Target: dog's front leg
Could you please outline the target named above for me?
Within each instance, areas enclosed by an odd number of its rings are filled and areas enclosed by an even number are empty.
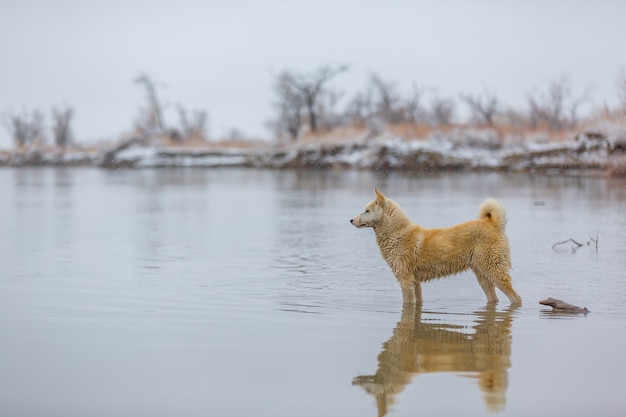
[[[403,274],[398,277],[402,292],[404,304],[421,304],[421,287],[419,282],[415,278],[412,274],[406,273],[408,274]]]
[[[418,295],[421,301],[421,291],[416,294],[416,289],[417,291],[416,285],[417,281],[413,273],[405,268],[392,268],[401,288],[403,299],[403,304],[416,304],[416,296]],[[398,266],[397,264],[393,266]]]
[[[421,305],[422,303],[422,299],[421,282],[417,280],[416,280],[414,288],[415,300],[415,304],[417,304]]]
[[[401,286],[403,301],[404,304],[415,304],[416,302],[415,286],[410,283],[406,282],[401,282],[400,284]]]

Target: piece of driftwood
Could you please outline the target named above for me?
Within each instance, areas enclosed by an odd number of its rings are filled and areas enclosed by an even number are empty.
[[[546,299],[539,302],[540,304],[550,306],[555,310],[566,311],[571,312],[582,313],[586,313],[584,314],[591,312],[586,307],[582,308],[575,305],[570,304],[564,301],[550,297]]]

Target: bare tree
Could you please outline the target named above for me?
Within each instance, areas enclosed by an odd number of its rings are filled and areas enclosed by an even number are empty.
[[[288,74],[284,72],[278,78],[274,88],[278,98],[274,105],[278,111],[278,118],[273,124],[274,129],[279,136],[285,131],[293,141],[297,138],[303,124],[304,100],[299,91],[296,90]]]
[[[180,127],[182,135],[182,139],[194,139],[207,140],[207,130],[208,116],[206,111],[199,110],[195,110],[190,113],[181,105],[177,105],[177,109],[180,123]]]
[[[568,123],[570,128],[574,128],[578,125],[579,121],[578,111],[581,105],[585,102],[589,100],[590,94],[590,88],[587,88],[582,94],[575,98],[571,99],[569,106],[569,119]]]
[[[433,89],[428,87],[420,87],[417,83],[413,83],[410,97],[405,99],[397,92],[396,83],[384,79],[376,74],[371,74],[365,92],[358,92],[348,104],[345,113],[347,119],[353,123],[362,124],[370,123],[375,119],[380,123],[400,123],[405,122],[416,123],[425,119],[425,110],[422,103],[424,95]]]
[[[472,118],[488,126],[492,126],[494,121],[494,117],[499,109],[499,102],[497,96],[492,92],[483,83],[483,93],[474,94],[470,93],[460,95],[461,100],[469,106],[472,114]]]
[[[320,95],[324,90],[326,84],[339,74],[347,70],[347,66],[343,65],[333,66],[327,65],[312,73],[306,74],[299,74],[287,71],[283,71],[279,76],[279,85],[288,86],[290,95],[295,95],[299,96],[298,101],[301,101],[306,111],[308,123],[311,132],[316,133],[319,129],[319,125],[318,102]],[[281,90],[283,87],[278,87],[279,100],[281,97]],[[282,105],[279,105],[279,109],[284,110]],[[293,111],[289,112],[293,117]]]
[[[339,127],[343,122],[343,116],[335,109],[341,98],[342,94],[333,90],[328,90],[321,93],[317,101],[317,107],[316,112],[318,115],[318,128],[327,131]]]
[[[577,112],[580,105],[588,99],[589,95],[588,89],[577,98],[572,98],[570,81],[565,75],[558,79],[550,82],[547,87],[547,90],[541,93],[528,95],[529,115],[530,123],[532,127],[545,126],[552,130],[556,131],[574,127],[578,122],[578,117]]]
[[[242,131],[235,127],[230,129],[229,130],[226,136],[226,140],[233,142],[241,142],[246,141],[246,137],[245,132]]]
[[[404,110],[402,107],[400,98],[396,91],[396,85],[394,82],[386,81],[376,74],[371,74],[370,79],[370,83],[372,87],[373,94],[375,98],[373,104],[377,115],[386,123],[398,123],[404,120]]]
[[[10,132],[17,147],[22,147],[33,144],[45,142],[44,129],[44,114],[38,110],[34,110],[31,114],[25,111],[20,114],[12,114],[8,115],[5,124],[7,128]]]
[[[69,107],[61,109],[53,108],[52,111],[52,116],[53,124],[52,129],[55,143],[58,147],[63,148],[72,143],[73,139],[71,128],[71,121],[73,114],[73,110]]]
[[[412,86],[412,90],[411,95],[406,102],[406,115],[407,121],[413,123],[417,123],[421,121],[424,117],[425,109],[422,108],[422,101],[425,94],[430,91],[433,91],[433,88],[427,87],[419,87],[415,81]]]
[[[372,93],[371,88],[369,88],[364,92],[358,92],[347,104],[345,112],[345,116],[350,123],[360,125],[364,125],[373,116]]]
[[[407,122],[415,123],[424,118],[424,110],[422,107],[422,102],[424,94],[432,89],[425,87],[419,87],[416,82],[412,84],[411,94],[406,100],[398,93],[396,83],[385,80],[377,74],[370,75],[370,85],[367,90],[367,95],[369,98],[370,112],[369,116],[376,116],[386,123],[394,124],[398,123]]]
[[[451,124],[454,117],[455,111],[455,105],[453,99],[443,98],[436,98],[432,101],[431,118],[433,124],[438,125],[447,126]]]
[[[143,134],[149,137],[157,135],[165,135],[166,131],[166,128],[163,115],[163,108],[157,94],[157,83],[145,73],[140,73],[133,81],[144,88],[147,102],[147,108],[142,110],[142,115],[136,126],[141,132]]]
[[[529,115],[531,127],[539,127],[543,125],[548,127],[553,130],[560,130],[565,124],[563,109],[565,97],[569,94],[569,83],[565,77],[562,77],[558,80],[551,81],[547,87],[547,91],[537,94],[528,94]]]
[[[31,136],[29,122],[26,116],[22,115],[18,115],[12,114],[7,117],[6,127],[10,132],[17,147],[22,147],[27,145],[31,140]]]

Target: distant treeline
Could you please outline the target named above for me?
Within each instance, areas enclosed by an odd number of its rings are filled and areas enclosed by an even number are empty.
[[[331,86],[331,81],[349,69],[344,65],[326,65],[310,73],[298,73],[291,71],[284,71],[278,74],[274,83],[275,101],[273,105],[276,117],[269,125],[278,137],[286,137],[295,140],[304,132],[313,133],[328,131],[344,126],[363,126],[375,131],[387,125],[408,124],[431,126],[448,126],[459,122],[457,107],[459,102],[469,110],[469,118],[461,123],[476,126],[505,126],[522,129],[544,129],[552,131],[559,131],[576,128],[582,121],[579,112],[581,106],[592,99],[589,89],[578,95],[574,95],[569,77],[562,76],[548,83],[543,89],[530,91],[526,95],[526,109],[514,109],[502,102],[496,94],[483,83],[481,91],[461,93],[456,97],[445,97],[438,94],[436,88],[414,84],[408,92],[399,90],[397,84],[372,72],[363,91],[359,91],[347,100],[343,108],[338,108],[341,93]],[[622,68],[616,76],[616,86],[620,101],[620,109],[601,109],[604,114],[622,116],[626,115],[626,68]]]
[[[589,89],[578,95],[574,95],[570,81],[565,75],[548,83],[544,88],[526,93],[526,108],[516,109],[509,107],[484,83],[480,91],[460,93],[457,97],[439,95],[436,88],[413,83],[409,91],[400,91],[397,84],[374,73],[370,74],[365,89],[348,98],[332,82],[349,70],[348,65],[326,65],[307,73],[284,70],[276,75],[273,86],[274,99],[271,104],[275,115],[266,123],[277,139],[297,140],[303,134],[318,134],[349,126],[364,127],[374,134],[383,130],[385,126],[407,124],[435,127],[449,126],[458,123],[475,126],[504,126],[519,129],[543,129],[555,132],[576,128],[583,120],[579,113],[581,105],[591,100]],[[175,106],[179,121],[172,123],[165,120],[163,105],[157,93],[158,83],[146,74],[142,73],[133,79],[145,92],[145,104],[140,109],[132,130],[133,137],[148,142],[158,138],[176,143],[208,140],[208,113],[204,110],[188,110],[182,105]],[[54,145],[62,149],[76,143],[71,124],[74,112],[70,105],[50,110],[51,125],[46,127],[44,112],[40,110],[5,113],[2,119],[17,148],[35,145],[47,145],[50,133]],[[604,116],[623,118],[626,114],[626,68],[622,68],[616,75],[616,88],[620,103],[618,107],[600,109]],[[469,110],[467,120],[459,121],[457,107],[460,103]],[[233,129],[230,139],[240,139],[238,131]]]

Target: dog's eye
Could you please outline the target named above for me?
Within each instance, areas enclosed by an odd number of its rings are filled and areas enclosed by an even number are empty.
[[[371,210],[367,209],[366,208],[365,213],[369,213],[370,211]]]

